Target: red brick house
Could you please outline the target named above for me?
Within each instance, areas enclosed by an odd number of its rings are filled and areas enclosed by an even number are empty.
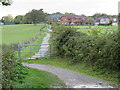
[[[69,25],[83,25],[87,23],[87,17],[84,15],[79,16],[75,15],[63,15],[63,16],[59,18],[60,22],[60,24]]]

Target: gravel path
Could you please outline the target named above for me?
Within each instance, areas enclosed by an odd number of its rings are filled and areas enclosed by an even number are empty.
[[[50,37],[50,34],[48,32],[47,34],[43,39],[43,40],[42,44],[45,44],[43,45],[41,45],[40,50],[34,55],[32,57],[26,58],[26,60],[31,59],[35,59],[40,57],[44,57],[45,56],[47,51],[48,51],[49,44],[48,41]]]
[[[24,66],[28,66],[29,67],[34,68],[45,71],[50,72],[56,75],[62,80],[63,80],[63,81],[66,85],[68,88],[114,88],[111,86],[107,85],[107,82],[102,80],[98,80],[93,78],[79,73],[65,69],[61,68],[59,68],[52,66],[45,65],[39,64],[33,64],[23,63]]]

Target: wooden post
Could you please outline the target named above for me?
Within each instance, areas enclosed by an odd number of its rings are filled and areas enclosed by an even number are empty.
[[[30,46],[30,61],[31,59],[31,44]]]
[[[51,44],[49,44],[50,48],[50,59],[51,57]]]
[[[18,44],[18,60],[21,60],[21,46],[22,45]]]

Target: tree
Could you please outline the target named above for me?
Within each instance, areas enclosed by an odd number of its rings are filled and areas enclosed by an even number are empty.
[[[95,18],[101,17],[101,13],[96,13],[91,17],[95,19],[97,19]]]
[[[43,9],[37,10],[33,9],[33,10],[27,13],[26,14],[24,18],[24,22],[27,23],[31,23],[36,24],[41,22],[45,22],[45,19],[46,15],[43,11]]]
[[[60,15],[64,14],[60,12],[56,12],[51,14],[62,14]]]
[[[23,20],[24,16],[22,15],[18,15],[14,18],[14,22],[17,24],[22,24],[23,22]]]
[[[75,13],[71,13],[65,12],[65,15],[77,15]]]
[[[12,4],[12,0],[0,0],[0,2],[3,4],[1,5],[7,6]]]
[[[8,22],[13,22],[14,21],[13,16],[9,14],[8,16],[3,16],[1,20],[1,21],[5,23],[5,22],[10,23]]]
[[[88,22],[86,22],[90,25],[93,25],[95,22],[94,18],[90,17],[88,17]]]
[[[104,13],[96,13],[91,17],[95,19],[99,17],[110,16]]]

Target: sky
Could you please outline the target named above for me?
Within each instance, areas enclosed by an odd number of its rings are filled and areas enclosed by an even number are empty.
[[[119,0],[12,0],[13,2],[14,3],[10,6],[4,6],[0,5],[0,19],[3,16],[5,16],[9,14],[11,14],[14,18],[17,15],[25,15],[25,14],[33,9],[40,9],[42,8],[44,12],[51,13],[49,14],[57,12],[66,13],[64,12],[74,13],[78,15],[79,15],[83,14],[87,16],[91,16],[96,13],[104,13],[113,15],[117,15],[118,13],[118,4]]]

